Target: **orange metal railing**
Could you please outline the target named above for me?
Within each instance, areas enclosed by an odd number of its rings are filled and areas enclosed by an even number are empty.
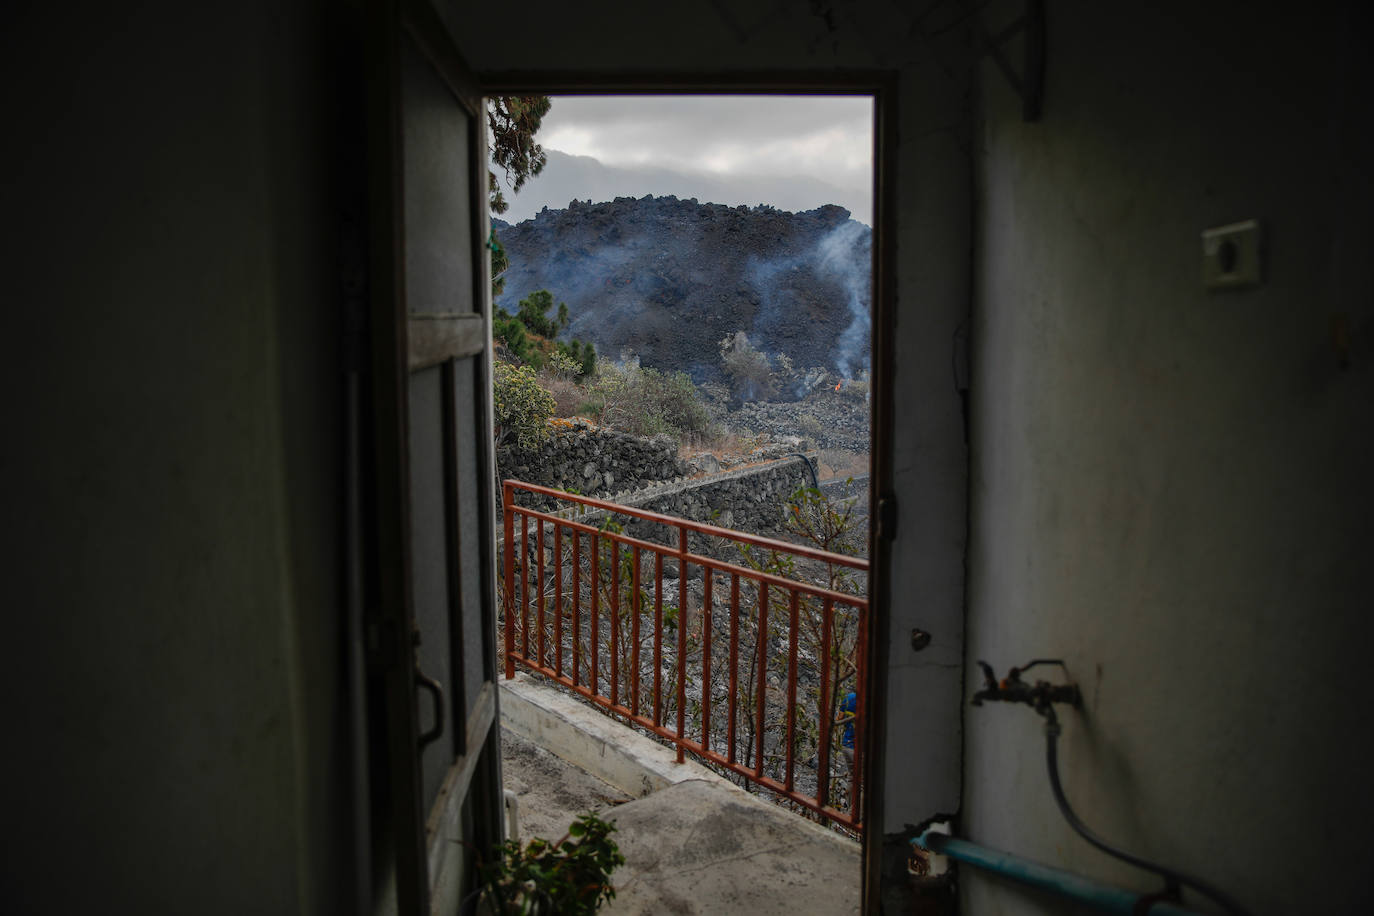
[[[503,613],[505,678],[514,678],[517,663],[558,682],[603,708],[672,742],[682,763],[686,752],[766,788],[846,828],[861,832],[861,753],[864,721],[863,670],[867,600],[779,572],[801,565],[819,571],[840,569],[866,574],[868,561],[508,479],[503,485]],[[589,524],[588,512],[634,524],[644,536],[632,536],[617,524]],[[665,563],[676,574],[677,604],[665,603]],[[516,491],[532,494],[552,509],[516,505]],[[652,558],[652,583],[645,582],[645,560]],[[836,750],[849,759],[835,774]],[[846,725],[852,730],[852,751],[844,739]],[[696,566],[700,586],[689,584]]]

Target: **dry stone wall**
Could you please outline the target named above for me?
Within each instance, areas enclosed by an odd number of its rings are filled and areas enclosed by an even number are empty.
[[[801,487],[812,485],[815,466],[814,456],[797,456],[693,479],[679,479],[647,487],[638,491],[611,494],[602,498],[629,507],[701,522],[748,533],[776,537],[784,532],[784,515],[789,496]],[[612,517],[627,535],[676,548],[677,532],[658,523],[614,513]],[[693,533],[689,537],[689,549],[695,553],[734,559],[739,555],[735,546]],[[579,512],[574,508],[560,513],[584,523],[600,527],[606,520],[607,512],[600,510]]]
[[[550,424],[550,435],[540,447],[529,450],[507,447],[497,451],[498,472],[502,480],[512,478],[531,483],[602,497],[618,492],[639,489],[652,484],[681,477],[688,472],[687,465],[677,457],[677,443],[668,435],[644,438],[599,427],[580,419],[569,421],[555,421]],[[536,501],[526,495],[521,504],[536,505]]]
[[[602,428],[581,420],[552,422],[548,439],[536,450],[502,449],[496,454],[501,479],[514,479],[575,492],[627,506],[750,533],[776,537],[783,533],[787,498],[801,487],[815,485],[816,456],[797,453],[778,458],[779,450],[797,447],[785,442],[751,455],[756,463],[691,478],[686,474],[701,469],[697,458],[692,466],[677,457],[677,444],[667,436],[644,438]],[[632,536],[676,547],[676,535],[659,524],[617,514],[613,520]],[[518,504],[546,511],[568,505],[549,497],[517,491]],[[599,527],[605,520],[606,512],[566,510],[565,515]],[[723,546],[695,533],[689,543],[694,552],[720,553]],[[723,548],[726,555],[736,556],[734,546]]]
[[[782,531],[786,499],[799,488],[812,485],[813,459],[797,456],[774,461],[760,466],[741,468],[701,478],[670,482],[649,487],[639,492],[622,494],[613,500],[628,506],[756,534],[775,536]],[[639,536],[658,526],[652,523],[635,521],[626,526],[627,533]]]

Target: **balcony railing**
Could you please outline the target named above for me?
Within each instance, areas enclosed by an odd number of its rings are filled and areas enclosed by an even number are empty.
[[[761,786],[833,822],[859,833],[864,715],[863,668],[868,605],[856,580],[867,575],[868,561],[512,480],[503,483],[505,677],[514,678],[517,663],[552,679],[604,709],[673,743],[680,763],[686,753]],[[517,490],[540,502],[541,508],[516,505]]]

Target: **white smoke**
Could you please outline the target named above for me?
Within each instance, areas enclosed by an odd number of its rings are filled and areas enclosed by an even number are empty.
[[[868,291],[871,286],[871,261],[862,242],[866,228],[852,220],[842,224],[822,238],[817,247],[818,273],[832,277],[841,283],[846,291],[851,321],[837,342],[838,352],[836,358],[837,369],[843,377],[850,378],[856,367],[865,367],[869,361],[863,350],[871,330],[871,315],[868,300]]]

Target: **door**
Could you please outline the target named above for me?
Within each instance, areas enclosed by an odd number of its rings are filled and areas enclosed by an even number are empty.
[[[481,95],[428,3],[379,0],[368,8],[368,131],[371,379],[376,598],[365,611],[368,669],[374,911],[453,913],[474,886],[474,857],[501,838],[499,743],[495,670],[493,453],[491,436],[488,229],[483,197],[486,192],[485,122]]]

